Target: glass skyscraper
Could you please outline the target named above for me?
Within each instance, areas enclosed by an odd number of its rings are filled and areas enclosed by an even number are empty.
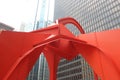
[[[75,18],[82,26],[86,33],[102,31],[112,29],[120,28],[120,0],[55,0],[54,19],[55,20],[59,18],[66,17],[70,16],[71,17]],[[57,75],[57,80],[94,80],[93,72],[89,65],[87,63],[81,55],[78,56],[73,59],[74,60],[69,61],[62,59],[59,64]],[[72,25],[66,25],[66,26],[72,33],[76,35],[80,34],[80,32]]]
[[[27,80],[49,80],[49,74],[48,65],[46,61],[46,59],[42,53],[39,58],[35,64],[33,68],[29,74],[29,77],[28,75]],[[39,4],[38,2],[37,8],[38,6],[38,11],[35,13],[37,14],[35,20],[34,30],[35,30],[45,27],[47,22],[45,19],[46,15],[47,16],[46,12],[47,12],[48,5],[46,4],[50,4],[48,2],[50,1],[46,0],[38,0]]]
[[[48,7],[47,7],[47,0],[39,0],[39,5],[38,6],[37,18],[36,17],[37,25],[36,26],[35,29],[43,28],[44,26],[47,26],[45,25],[46,23],[45,17],[46,17],[46,11]],[[39,15],[39,14],[41,14]],[[37,19],[38,18],[38,19]]]

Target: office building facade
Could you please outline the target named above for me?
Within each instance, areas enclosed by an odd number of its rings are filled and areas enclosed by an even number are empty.
[[[54,20],[59,19],[57,18],[67,17],[69,16],[75,18],[81,25],[85,31],[85,33],[95,32],[107,30],[113,29],[120,28],[120,0],[55,0],[54,18]],[[59,64],[57,75],[57,80],[94,80],[94,76],[93,71],[87,63],[82,56],[78,55],[80,56],[75,57],[73,60],[69,61],[62,59]],[[67,25],[67,27],[72,33],[76,35],[80,34],[80,32],[72,25]]]

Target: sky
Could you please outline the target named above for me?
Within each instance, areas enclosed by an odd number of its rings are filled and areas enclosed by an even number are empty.
[[[37,3],[38,0],[0,0],[0,22],[4,23],[11,26],[11,27],[15,28],[16,31],[19,31],[21,23],[24,23],[22,22],[27,23],[34,23],[35,15],[36,11]],[[53,6],[53,1],[52,4]],[[52,1],[54,0],[50,0]]]

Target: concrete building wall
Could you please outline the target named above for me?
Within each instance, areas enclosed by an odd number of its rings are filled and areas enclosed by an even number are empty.
[[[59,19],[57,18],[67,17],[69,16],[75,18],[82,26],[86,33],[102,31],[112,29],[120,28],[120,1],[118,0],[55,0],[54,20]],[[57,80],[94,80],[93,72],[89,65],[87,63],[82,56],[77,56],[76,58],[70,61],[66,61],[65,59],[62,59],[59,64],[57,75]],[[72,25],[68,25],[66,26],[73,34],[77,35],[81,33]]]

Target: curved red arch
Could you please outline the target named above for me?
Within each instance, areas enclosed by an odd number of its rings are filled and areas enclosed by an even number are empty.
[[[85,32],[82,27],[75,19],[70,17],[65,17],[67,18],[61,18],[57,20],[56,21],[57,24],[64,24],[62,25],[70,24],[70,23],[75,25],[79,30],[82,34],[85,34]]]

